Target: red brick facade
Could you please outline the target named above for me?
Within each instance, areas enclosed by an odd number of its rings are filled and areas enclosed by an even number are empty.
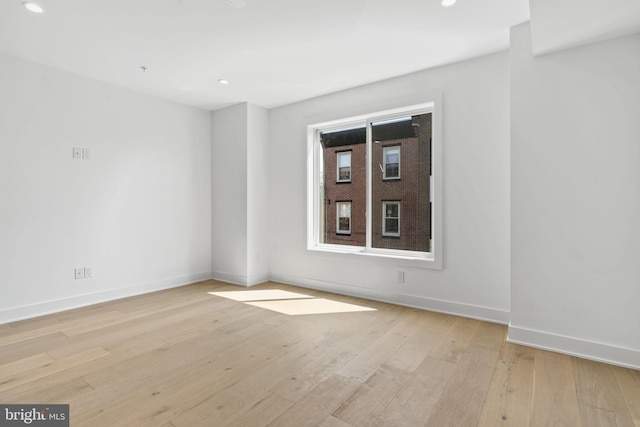
[[[372,247],[426,252],[430,251],[431,227],[431,215],[429,179],[431,172],[431,113],[412,117],[410,121],[373,126],[372,165]],[[324,208],[321,240],[325,243],[366,246],[366,138],[364,128],[323,135],[324,177]],[[400,205],[399,220],[399,236],[383,235],[383,202],[396,202]],[[384,166],[383,153],[384,147],[400,147],[400,164],[399,179],[384,179]],[[337,202],[351,202],[350,234],[337,233],[337,215],[336,206]],[[337,166],[337,155],[343,152],[351,152],[351,181],[338,183]],[[393,227],[395,220],[391,219],[387,224]]]

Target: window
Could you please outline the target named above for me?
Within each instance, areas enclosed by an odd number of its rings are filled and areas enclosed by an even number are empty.
[[[336,225],[336,234],[351,234],[351,202],[336,202],[336,216],[337,220]]]
[[[336,202],[336,234],[351,234],[351,202]]]
[[[351,181],[351,152],[337,152],[337,182],[347,182]]]
[[[383,169],[383,179],[395,179],[400,178],[400,146],[394,146],[392,147],[383,147],[383,160],[384,164]]]
[[[383,214],[382,229],[382,236],[400,236],[400,203],[396,201],[392,202],[383,202],[382,207]]]
[[[442,263],[440,254],[442,228],[441,183],[438,179],[441,175],[441,119],[435,102],[427,104],[309,126],[308,187],[308,246],[310,250],[380,256],[426,261],[420,265],[430,268],[441,268]]]

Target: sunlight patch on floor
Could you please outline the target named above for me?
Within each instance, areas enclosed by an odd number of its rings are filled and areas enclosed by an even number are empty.
[[[256,301],[279,300],[313,298],[312,296],[278,289],[271,290],[257,290],[235,291],[213,292],[207,292],[210,294],[238,301]]]
[[[325,314],[332,313],[358,312],[363,311],[375,311],[375,309],[367,307],[351,304],[319,298],[313,299],[291,300],[260,301],[246,303],[247,304],[266,309],[289,315]]]
[[[254,290],[234,291],[208,292],[208,294],[230,299],[248,304],[257,307],[289,315],[325,314],[355,312],[372,311],[377,311],[373,308],[326,299],[278,289],[271,290]]]

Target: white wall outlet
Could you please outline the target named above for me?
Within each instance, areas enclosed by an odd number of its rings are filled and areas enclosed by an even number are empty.
[[[397,271],[397,283],[404,283],[405,279],[405,276],[404,271]]]
[[[76,280],[85,278],[84,277],[84,269],[82,268],[75,268],[74,271],[74,276]]]
[[[73,147],[73,159],[79,160],[82,159],[83,153],[83,152],[82,148],[78,147]]]
[[[84,278],[92,278],[93,276],[93,271],[92,267],[84,267]]]
[[[91,158],[92,152],[91,148],[83,148],[82,151],[83,152],[82,157],[85,160],[90,160]]]

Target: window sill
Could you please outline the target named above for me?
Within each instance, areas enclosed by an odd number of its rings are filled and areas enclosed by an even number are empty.
[[[410,262],[412,266],[423,268],[436,269],[442,269],[441,262],[435,258],[433,253],[407,251],[376,249],[371,249],[367,250],[363,247],[352,247],[340,245],[319,245],[317,246],[308,247],[308,251],[323,254],[331,254],[340,257],[347,255],[351,255],[365,258],[386,259],[392,261],[403,261]]]

